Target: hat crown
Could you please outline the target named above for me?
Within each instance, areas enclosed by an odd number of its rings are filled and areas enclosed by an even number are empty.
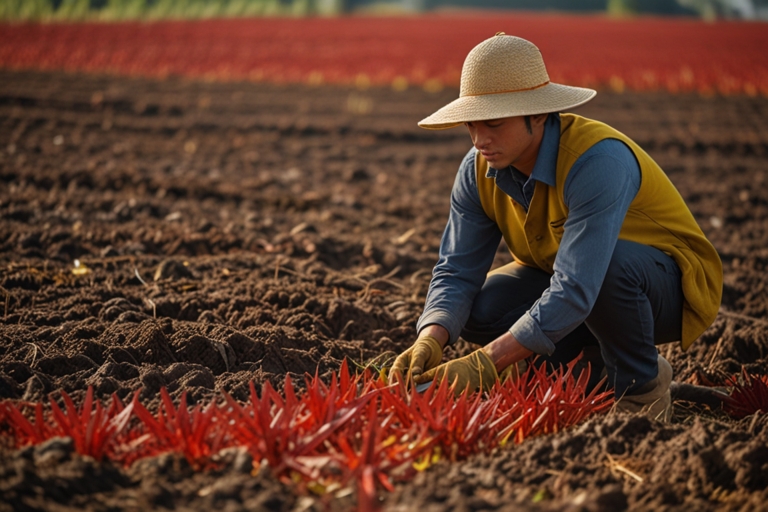
[[[531,90],[547,84],[550,80],[540,52],[534,44],[524,39],[500,34],[484,41],[471,50],[464,62],[461,75],[460,96],[473,96]]]

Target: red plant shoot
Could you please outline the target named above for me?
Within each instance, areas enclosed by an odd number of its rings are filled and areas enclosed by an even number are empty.
[[[156,455],[163,452],[171,451],[183,454],[191,465],[196,468],[206,468],[212,465],[211,457],[230,445],[230,434],[219,417],[219,412],[214,399],[204,407],[198,403],[190,412],[187,406],[186,393],[182,393],[178,408],[174,407],[173,403],[166,389],[161,388],[161,402],[155,417],[138,401],[138,392],[132,402],[136,416],[140,419],[147,434],[137,443],[147,456]]]
[[[67,392],[61,391],[64,409],[60,408],[54,399],[50,398],[50,414],[44,414],[42,402],[34,405],[34,421],[30,421],[22,413],[20,408],[9,403],[3,404],[7,420],[11,425],[16,437],[16,446],[23,446],[41,443],[54,437],[72,437],[75,449],[79,453],[101,461],[105,455],[113,456],[118,436],[123,432],[131,418],[132,406],[125,408],[117,396],[113,394],[110,406],[105,410],[99,402],[94,402],[93,389],[89,385],[82,407],[78,409]]]
[[[739,419],[756,413],[757,412],[768,413],[768,375],[759,376],[748,373],[746,369],[742,368],[741,380],[736,376],[730,378],[726,384],[733,387],[732,393],[724,402],[724,408],[727,413],[733,417]]]

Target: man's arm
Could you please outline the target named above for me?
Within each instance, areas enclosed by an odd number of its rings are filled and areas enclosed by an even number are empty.
[[[441,327],[436,330],[438,340],[446,339],[443,345],[454,342],[458,337],[469,316],[473,300],[484,282],[493,260],[501,238],[501,233],[497,225],[486,214],[481,205],[475,176],[475,149],[467,153],[460,167],[453,186],[449,218],[441,241],[439,259],[434,269],[423,313],[417,325],[420,335],[428,328]]]
[[[530,356],[535,353],[521,345],[511,332],[507,332],[499,337],[495,340],[484,347],[482,349],[489,357],[493,362],[496,369],[499,373],[510,365],[518,362]]]

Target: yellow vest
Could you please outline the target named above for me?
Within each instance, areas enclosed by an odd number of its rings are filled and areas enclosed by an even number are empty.
[[[641,170],[641,184],[637,195],[631,203],[618,238],[655,247],[674,258],[682,273],[682,288],[685,299],[683,310],[681,346],[685,350],[715,320],[721,300],[723,279],[721,261],[715,249],[706,238],[677,190],[656,162],[628,137],[603,123],[571,114],[561,114],[561,132],[556,171],[556,184],[554,188],[537,181],[528,212],[496,186],[495,179],[486,177],[489,165],[478,151],[475,166],[480,199],[484,211],[499,227],[514,259],[521,264],[541,269],[551,274],[562,237],[568,210],[564,202],[563,190],[569,171],[577,159],[597,142],[606,139],[617,139],[623,142],[633,151]]]

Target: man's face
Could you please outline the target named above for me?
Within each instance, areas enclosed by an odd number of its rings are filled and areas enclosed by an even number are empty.
[[[532,116],[533,133],[529,132],[523,116],[515,116],[490,120],[469,122],[465,123],[467,127],[474,146],[483,156],[493,168],[503,169],[511,165],[528,175],[532,171],[536,158],[541,137],[543,133],[543,125],[536,116]]]

